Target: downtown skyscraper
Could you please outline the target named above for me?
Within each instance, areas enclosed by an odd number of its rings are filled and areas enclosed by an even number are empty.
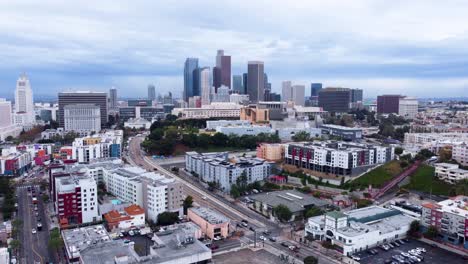
[[[226,55],[224,54],[224,50],[219,50],[217,51],[216,60],[216,65],[213,69],[213,85],[216,89],[220,87],[222,85],[226,86],[231,89],[231,56]]]
[[[188,98],[191,97],[200,95],[200,92],[196,83],[195,85],[194,76],[194,72],[198,67],[198,58],[187,58],[185,62],[184,69],[184,88],[183,97],[184,101],[188,102]]]
[[[27,76],[24,73],[18,78],[15,91],[15,119],[16,119],[15,123],[23,125],[33,123],[35,120],[35,116],[33,98],[33,93],[31,87],[30,82]]]
[[[117,109],[117,89],[114,87],[112,87],[109,91],[109,110],[113,110]]]
[[[264,71],[264,63],[261,61],[248,61],[247,86],[247,93],[250,99],[250,102],[255,103],[259,101],[263,101],[265,92]]]
[[[147,88],[147,94],[148,100],[150,100],[154,101],[156,98],[156,94],[155,85],[153,84],[149,84]]]

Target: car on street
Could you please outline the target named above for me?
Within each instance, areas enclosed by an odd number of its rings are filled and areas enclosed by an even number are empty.
[[[218,241],[222,239],[221,238],[220,236],[217,236],[213,238],[214,241]]]
[[[360,261],[361,259],[359,256],[353,255],[351,257],[353,260]]]
[[[260,240],[265,241],[267,240],[266,237],[265,238],[262,234],[259,238]]]
[[[253,231],[254,233],[255,229],[255,228],[251,226],[250,228],[249,226],[249,230]]]
[[[36,234],[37,232],[35,228],[32,228],[32,234]]]
[[[275,237],[269,237],[269,240],[272,242],[276,242],[277,241]]]

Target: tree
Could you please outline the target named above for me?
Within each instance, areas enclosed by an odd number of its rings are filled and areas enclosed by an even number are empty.
[[[186,216],[187,212],[187,209],[193,206],[192,203],[193,205],[193,197],[189,195],[189,196],[186,197],[183,202],[183,207],[184,213]]]
[[[439,161],[442,162],[446,162],[451,160],[452,158],[452,152],[450,148],[441,148],[438,153],[439,155]]]
[[[315,207],[313,207],[309,209],[305,212],[305,218],[308,218],[316,216],[321,215],[323,214],[322,210],[320,208],[313,206]]]
[[[293,137],[292,135],[292,140],[296,142],[306,141],[310,141],[310,134],[305,131],[301,131],[297,132]]]
[[[247,177],[246,171],[244,170],[241,174],[236,180],[236,184],[242,192],[243,191],[244,191],[247,185],[248,180]]]
[[[430,158],[434,156],[435,156],[435,154],[429,150],[427,149],[423,149],[417,154],[419,155],[423,158],[426,159]]]
[[[176,115],[168,114],[166,117],[166,121],[171,121],[169,122],[176,121],[178,117]]]
[[[410,227],[408,231],[408,235],[413,237],[417,237],[419,233],[420,229],[420,225],[419,221],[415,220],[411,222]]]
[[[241,194],[237,185],[233,184],[232,184],[231,188],[230,193],[231,196],[236,199],[241,196]]]
[[[53,250],[57,250],[63,247],[63,240],[60,234],[60,232],[58,228],[55,228],[50,231],[49,247]]]
[[[49,196],[47,194],[43,194],[42,197],[42,199],[44,203],[48,203],[49,201]]]
[[[304,258],[303,262],[305,263],[303,264],[318,264],[318,259],[316,257],[312,256],[307,256],[309,257]]]
[[[178,220],[178,213],[170,212],[164,212],[158,215],[158,225],[166,226],[167,225],[171,225],[177,222]]]
[[[276,217],[282,222],[286,222],[290,220],[292,216],[292,213],[288,207],[282,204],[280,204],[273,208],[273,212]]]
[[[164,134],[164,133],[163,129],[159,128],[152,130],[149,136],[148,137],[149,139],[154,140],[158,140],[162,139],[162,138]]]
[[[12,250],[16,250],[20,248],[21,244],[19,240],[14,239],[14,240],[11,241],[10,244],[9,244]]]
[[[436,227],[431,225],[427,230],[424,235],[426,235],[424,236],[430,239],[436,238],[437,237],[439,233],[437,228]]]
[[[403,152],[403,148],[399,147],[396,147],[394,151],[395,154],[397,155],[401,155]]]

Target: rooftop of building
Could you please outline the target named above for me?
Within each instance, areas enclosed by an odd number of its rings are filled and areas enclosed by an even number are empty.
[[[79,228],[62,230],[62,236],[66,247],[69,252],[74,253],[78,253],[85,249],[89,247],[94,247],[98,244],[110,240],[110,237],[103,225],[92,225],[94,226],[81,227]]]
[[[356,151],[366,149],[378,148],[382,146],[367,144],[357,143],[341,141],[314,141],[312,142],[296,142],[288,144],[291,146],[295,146],[307,148],[307,147],[312,148],[321,148],[326,150],[335,151],[339,150],[340,151]]]
[[[324,124],[319,127],[324,128],[326,128],[335,129],[351,131],[360,131],[363,129],[359,127],[349,127],[337,125],[331,124]]]
[[[458,215],[463,216],[466,218],[468,217],[468,196],[459,195],[446,200],[442,201],[438,203],[440,210],[446,212]]]
[[[194,207],[187,209],[189,210],[195,214],[202,218],[206,221],[212,224],[218,224],[225,223],[230,221],[227,217],[216,211],[207,207]]]
[[[309,195],[304,194],[295,190],[282,190],[284,191],[279,191],[263,193],[250,196],[251,199],[268,205],[272,207],[282,204],[286,206],[294,213],[302,211],[307,207],[313,206],[322,207],[328,205],[329,203],[323,200],[314,197]]]
[[[248,157],[239,157],[228,160],[228,152],[223,152],[201,153],[192,151],[190,152],[186,152],[186,155],[196,159],[202,160],[211,164],[215,166],[222,166],[228,168],[240,167],[242,168],[255,166],[270,162],[260,158]]]
[[[436,168],[439,167],[441,167],[450,170],[451,172],[468,173],[468,170],[461,169],[458,164],[446,163],[436,163],[434,164]]]
[[[133,204],[128,207],[124,208],[124,211],[129,215],[140,215],[145,213],[144,209],[141,207],[135,204]]]

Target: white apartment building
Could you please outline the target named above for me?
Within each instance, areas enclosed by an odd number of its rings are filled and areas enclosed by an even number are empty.
[[[178,212],[180,215],[182,208],[182,203],[185,198],[181,184],[175,180],[167,178],[163,175],[145,171],[144,169],[137,167],[125,167],[109,170],[104,170],[103,177],[103,181],[107,191],[123,201],[133,203],[138,205],[145,209],[146,218],[157,223],[157,218],[160,213],[167,211]]]
[[[91,131],[98,132],[101,130],[101,119],[100,106],[91,104],[75,104],[73,105],[68,105],[64,106],[64,129],[67,131],[74,131],[79,133],[84,132],[86,133]]]
[[[468,170],[464,170],[459,168],[459,165],[455,164],[445,163],[436,163],[435,166],[435,176],[442,180],[451,184],[455,184],[460,181],[466,179],[468,179]]]
[[[228,160],[228,155],[226,152],[212,153],[207,153],[187,152],[185,158],[186,163],[185,168],[187,172],[197,173],[203,182],[215,182],[222,191],[227,192],[231,191],[231,186],[236,183],[238,177],[243,173],[245,173],[247,177],[247,183],[253,183],[257,181],[264,181],[267,177],[271,175],[272,163],[259,158],[237,158],[233,161]]]
[[[416,116],[418,112],[418,101],[416,98],[410,97],[404,97],[399,99],[399,115],[407,119],[414,119]]]
[[[412,221],[418,219],[403,215],[399,210],[392,210],[377,206],[371,206],[344,212],[335,211],[327,213],[323,215],[310,218],[305,226],[305,239],[324,240],[330,241],[343,255],[349,255],[400,239],[405,237]]]
[[[120,157],[121,155],[123,136],[123,131],[121,130],[106,131],[108,132],[80,138],[76,138],[72,145],[72,156],[71,158],[76,160],[80,163],[87,163],[93,160],[101,158],[105,158]]]
[[[468,138],[467,140],[460,144],[454,145],[452,149],[452,158],[464,166],[468,166]]]
[[[317,142],[291,143],[285,146],[285,163],[302,168],[320,172],[346,176],[354,176],[365,171],[373,166],[391,161],[394,157],[394,147],[387,147],[347,142]]]
[[[441,148],[448,147],[453,147],[453,158],[458,157],[463,161],[463,147],[457,148],[457,146],[468,142],[468,133],[405,133],[404,144],[406,149],[413,149],[414,151],[418,151],[425,148],[437,154]]]

